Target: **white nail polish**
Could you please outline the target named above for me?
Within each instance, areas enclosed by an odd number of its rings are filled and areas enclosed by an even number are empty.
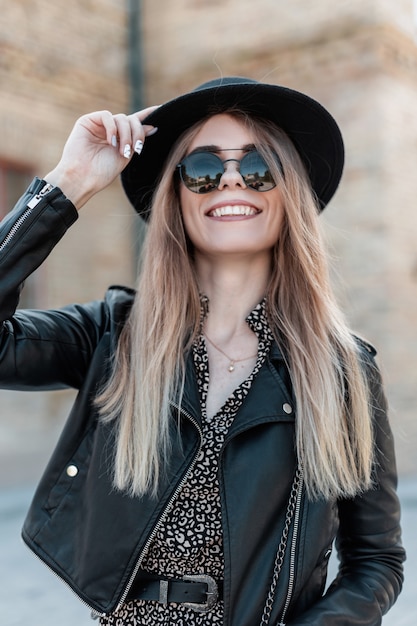
[[[126,144],[124,148],[124,150],[123,154],[125,158],[129,159],[131,155],[131,148],[129,144]]]
[[[137,139],[134,150],[139,156],[142,151],[143,147],[143,143],[141,140],[138,140]]]
[[[114,134],[111,139],[111,143],[113,147],[117,147],[117,138]]]

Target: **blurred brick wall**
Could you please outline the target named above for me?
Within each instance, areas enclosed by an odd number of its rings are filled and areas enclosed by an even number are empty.
[[[322,219],[334,259],[335,286],[352,327],[377,345],[387,385],[397,443],[399,467],[403,474],[417,472],[417,421],[414,416],[417,394],[417,220],[415,208],[417,181],[413,168],[417,153],[417,54],[412,0],[352,0],[346,1],[254,0],[142,0],[145,104],[159,103],[216,76],[239,74],[300,89],[321,101],[335,116],[345,137],[347,157],[344,179],[335,197]],[[126,74],[126,4],[109,0],[78,0],[70,4],[59,1],[53,4],[39,0],[28,2],[2,3],[0,73],[2,96],[0,103],[0,155],[28,163],[35,172],[45,172],[53,165],[75,117],[88,110],[106,108],[116,111],[128,109]],[[47,265],[46,305],[99,296],[109,282],[131,282],[132,216],[117,184],[84,209],[82,217],[55,251]],[[0,437],[14,454],[20,443],[31,466],[56,437],[56,415],[64,414],[70,398],[59,400],[53,395],[44,400],[33,394],[24,399],[2,391],[2,415],[14,415],[15,429],[11,430],[0,415]],[[26,411],[29,405],[35,417],[28,426]],[[26,474],[21,467],[12,476]]]
[[[128,110],[128,96],[126,76],[126,15],[124,4],[110,0],[75,0],[70,3],[60,0],[52,3],[46,0],[18,0],[14,2],[2,2],[0,28],[1,43],[0,56],[0,83],[1,87],[0,110],[0,158],[22,164],[39,176],[45,175],[58,161],[64,142],[78,116],[92,110],[109,109],[115,112]],[[44,294],[44,305],[53,306],[69,301],[100,296],[110,282],[130,281],[132,276],[132,259],[126,252],[131,245],[131,213],[118,186],[114,186],[93,200],[82,212],[81,218],[55,251],[46,265],[47,287]]]
[[[54,166],[76,118],[88,111],[106,109],[116,112],[129,110],[128,87],[126,78],[127,52],[127,19],[125,3],[114,0],[18,0],[11,2],[1,1],[0,36],[0,160],[25,166],[34,175],[43,176]],[[101,297],[109,284],[118,283],[133,284],[134,216],[117,182],[88,203],[81,212],[80,218],[53,252],[40,271],[38,282],[41,286],[41,305],[47,307],[59,306],[74,301],[85,301]],[[18,394],[2,391],[0,397],[0,483],[5,484],[36,480],[56,439],[73,394],[68,392]]]

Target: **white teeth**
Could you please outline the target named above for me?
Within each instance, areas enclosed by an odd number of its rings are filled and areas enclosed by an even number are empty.
[[[252,207],[245,205],[228,205],[217,208],[209,213],[215,217],[229,216],[231,215],[242,216],[247,216],[256,214],[256,209]]]

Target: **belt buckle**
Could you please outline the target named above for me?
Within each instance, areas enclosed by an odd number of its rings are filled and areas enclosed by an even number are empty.
[[[207,599],[205,603],[195,603],[187,602],[181,603],[185,606],[192,609],[197,612],[205,613],[211,610],[216,604],[219,596],[217,583],[211,576],[204,574],[192,574],[188,575],[183,575],[183,581],[198,582],[205,583],[207,586]]]

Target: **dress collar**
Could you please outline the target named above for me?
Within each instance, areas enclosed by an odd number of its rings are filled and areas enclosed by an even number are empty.
[[[268,319],[266,297],[263,297],[261,301],[256,305],[248,315],[245,320],[253,332],[259,337],[265,338],[265,336],[272,336]],[[202,327],[209,313],[209,298],[204,294],[200,294],[200,312],[201,316],[200,335],[202,334]]]

